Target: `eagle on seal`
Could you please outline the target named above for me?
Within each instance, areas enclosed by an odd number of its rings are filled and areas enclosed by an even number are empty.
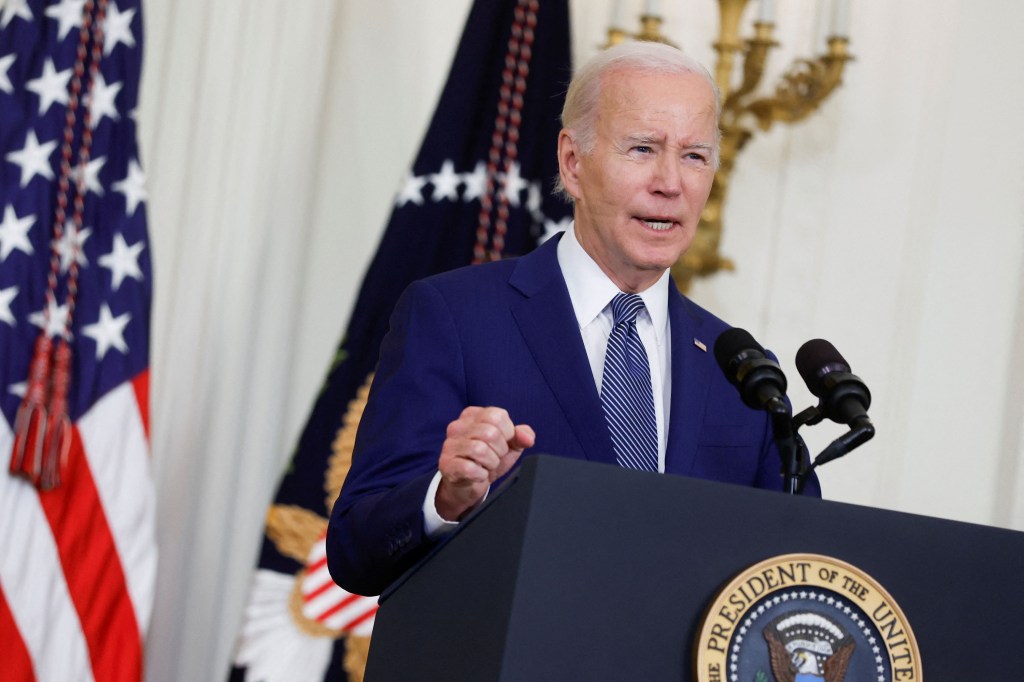
[[[776,682],[844,682],[847,669],[855,647],[854,641],[840,626],[824,616],[809,612],[797,614],[787,614],[774,621],[762,631],[768,644],[771,668]]]

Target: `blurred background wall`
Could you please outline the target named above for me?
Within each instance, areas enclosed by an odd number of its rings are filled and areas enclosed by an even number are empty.
[[[316,0],[291,4],[260,0],[149,0],[145,6],[146,47],[140,122],[155,278],[152,402],[153,461],[158,493],[160,569],[148,651],[149,680],[221,680],[227,672],[268,505],[333,354],[400,181],[419,146],[468,12],[470,0]],[[815,404],[793,367],[794,352],[809,338],[832,340],[872,391],[876,439],[820,471],[826,498],[1024,530],[1024,126],[1024,53],[1018,44],[1024,6],[1012,0],[906,0],[890,3],[854,0],[851,15],[851,52],[843,86],[809,121],[759,134],[740,155],[725,209],[723,250],[737,269],[696,283],[691,297],[775,350],[790,378],[794,407]],[[777,40],[765,82],[771,84],[793,59],[822,52],[826,7],[816,0],[777,0]],[[665,34],[711,67],[719,15],[713,0],[662,1]],[[576,62],[600,49],[612,10],[612,0],[571,1]],[[806,434],[813,453],[841,432],[823,424]]]

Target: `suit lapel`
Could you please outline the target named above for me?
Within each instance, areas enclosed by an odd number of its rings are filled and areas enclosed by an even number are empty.
[[[671,284],[669,298],[669,317],[671,328],[672,358],[672,379],[669,429],[666,453],[666,473],[689,475],[695,463],[699,435],[704,418],[710,386],[710,373],[714,368],[710,348],[715,339],[702,338],[700,334],[701,321],[681,294]],[[696,345],[696,341],[702,342],[708,350],[703,350]]]
[[[536,363],[559,404],[588,460],[615,463],[615,457],[591,371],[570,299],[557,260],[557,238],[553,238],[532,253],[520,259],[508,283],[525,297],[511,306],[511,312]]]
[[[511,312],[532,355],[589,460],[615,464],[615,455],[571,303],[557,260],[557,236],[518,261],[508,283],[524,296],[511,306]],[[695,464],[699,437],[704,419],[712,371],[717,371],[710,348],[716,339],[701,336],[702,319],[670,281],[669,305],[672,351],[672,394],[666,455],[666,473],[689,475]],[[707,350],[699,349],[694,340],[704,343]]]

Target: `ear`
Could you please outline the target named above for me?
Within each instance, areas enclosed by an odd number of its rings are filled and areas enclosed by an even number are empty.
[[[559,134],[558,143],[558,157],[560,177],[568,193],[577,201],[580,197],[579,168],[581,155],[572,132],[567,129],[562,129]]]

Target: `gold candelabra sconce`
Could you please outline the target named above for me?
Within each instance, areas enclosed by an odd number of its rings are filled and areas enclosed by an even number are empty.
[[[687,291],[695,278],[709,276],[721,270],[734,270],[734,263],[719,252],[723,227],[722,211],[737,156],[758,130],[766,131],[776,122],[794,123],[803,120],[819,108],[841,83],[845,64],[853,58],[848,51],[849,0],[832,0],[830,24],[825,53],[812,59],[796,59],[782,76],[770,95],[758,95],[769,54],[779,44],[773,37],[775,26],[775,0],[759,0],[752,38],[742,39],[740,32],[740,23],[749,0],[717,0],[720,14],[719,36],[713,46],[717,54],[714,76],[722,97],[720,159],[713,186],[692,245],[672,268],[672,274],[681,289]],[[646,0],[638,32],[630,33],[623,29],[622,0],[615,0],[611,25],[607,33],[607,47],[632,38],[674,44],[662,34],[657,0]],[[734,75],[738,58],[742,60],[742,76],[736,85]]]

